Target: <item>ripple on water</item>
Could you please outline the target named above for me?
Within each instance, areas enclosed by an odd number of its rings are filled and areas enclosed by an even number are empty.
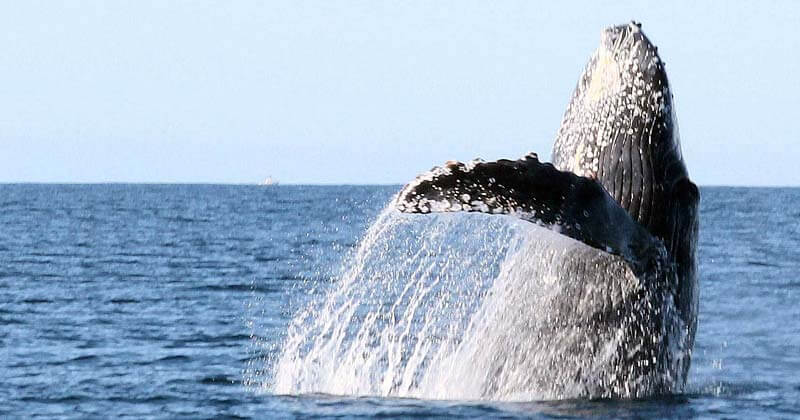
[[[369,225],[399,187],[298,187],[127,185],[0,185],[0,304],[0,418],[52,417],[107,418],[123,414],[132,417],[290,417],[586,418],[689,418],[797,418],[800,414],[800,383],[794,349],[800,348],[795,293],[800,290],[798,232],[800,190],[702,188],[700,246],[701,318],[696,356],[689,389],[685,395],[636,401],[541,401],[506,403],[486,401],[443,401],[371,397],[346,397],[318,394],[280,396],[245,383],[247,366],[263,368],[276,358],[288,332],[287,324],[299,309],[337,284],[344,255],[353,252]],[[448,250],[426,249],[432,255],[446,255]],[[725,361],[714,369],[712,360]],[[465,258],[457,254],[452,265]]]

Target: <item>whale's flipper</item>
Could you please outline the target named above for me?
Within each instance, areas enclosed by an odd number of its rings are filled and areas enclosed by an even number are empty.
[[[499,214],[513,214],[522,219],[552,227],[561,233],[592,246],[621,256],[631,263],[636,272],[650,271],[663,263],[665,251],[663,244],[632,218],[606,191],[596,180],[556,169],[552,164],[540,162],[536,154],[530,154],[519,160],[500,160],[493,162],[474,161],[469,163],[449,162],[443,167],[437,167],[422,175],[404,187],[397,199],[396,206],[401,212],[418,213],[463,211]]]

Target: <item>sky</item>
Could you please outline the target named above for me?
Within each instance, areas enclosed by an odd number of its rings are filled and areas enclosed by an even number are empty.
[[[270,176],[282,183],[343,184],[401,184],[448,160],[519,158],[531,150],[549,158],[553,140],[572,91],[589,56],[598,47],[602,28],[636,19],[658,48],[672,85],[684,154],[691,178],[699,185],[800,186],[800,1],[633,2],[427,1],[112,1],[0,1],[0,182],[69,182],[257,183]]]

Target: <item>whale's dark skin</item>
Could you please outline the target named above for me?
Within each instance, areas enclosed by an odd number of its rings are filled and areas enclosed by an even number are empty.
[[[534,153],[519,160],[452,162],[435,168],[405,186],[395,204],[402,212],[473,211],[514,215],[533,222],[557,228],[560,233],[609,254],[609,259],[621,258],[639,282],[638,288],[610,311],[579,314],[565,302],[563,311],[570,325],[587,325],[587,334],[616,324],[614,319],[627,316],[636,323],[619,349],[613,380],[588,388],[583,394],[594,397],[635,397],[679,391],[685,384],[697,323],[698,299],[695,256],[698,232],[699,189],[690,181],[682,156],[673,100],[664,66],[656,50],[636,23],[608,28],[601,35],[601,46],[591,58],[575,90],[555,140],[551,163],[542,163]],[[592,382],[591,373],[578,367],[573,375],[576,381]]]

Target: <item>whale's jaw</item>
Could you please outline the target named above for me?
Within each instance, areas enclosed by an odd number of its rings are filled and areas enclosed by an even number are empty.
[[[666,195],[677,180],[688,177],[680,149],[680,142],[672,95],[664,66],[656,48],[644,34],[638,24],[631,23],[608,28],[602,32],[600,45],[590,59],[574,91],[569,105],[565,113],[553,148],[552,161],[557,168],[597,180],[622,207],[638,222],[650,229],[663,224],[658,215],[668,199]]]

